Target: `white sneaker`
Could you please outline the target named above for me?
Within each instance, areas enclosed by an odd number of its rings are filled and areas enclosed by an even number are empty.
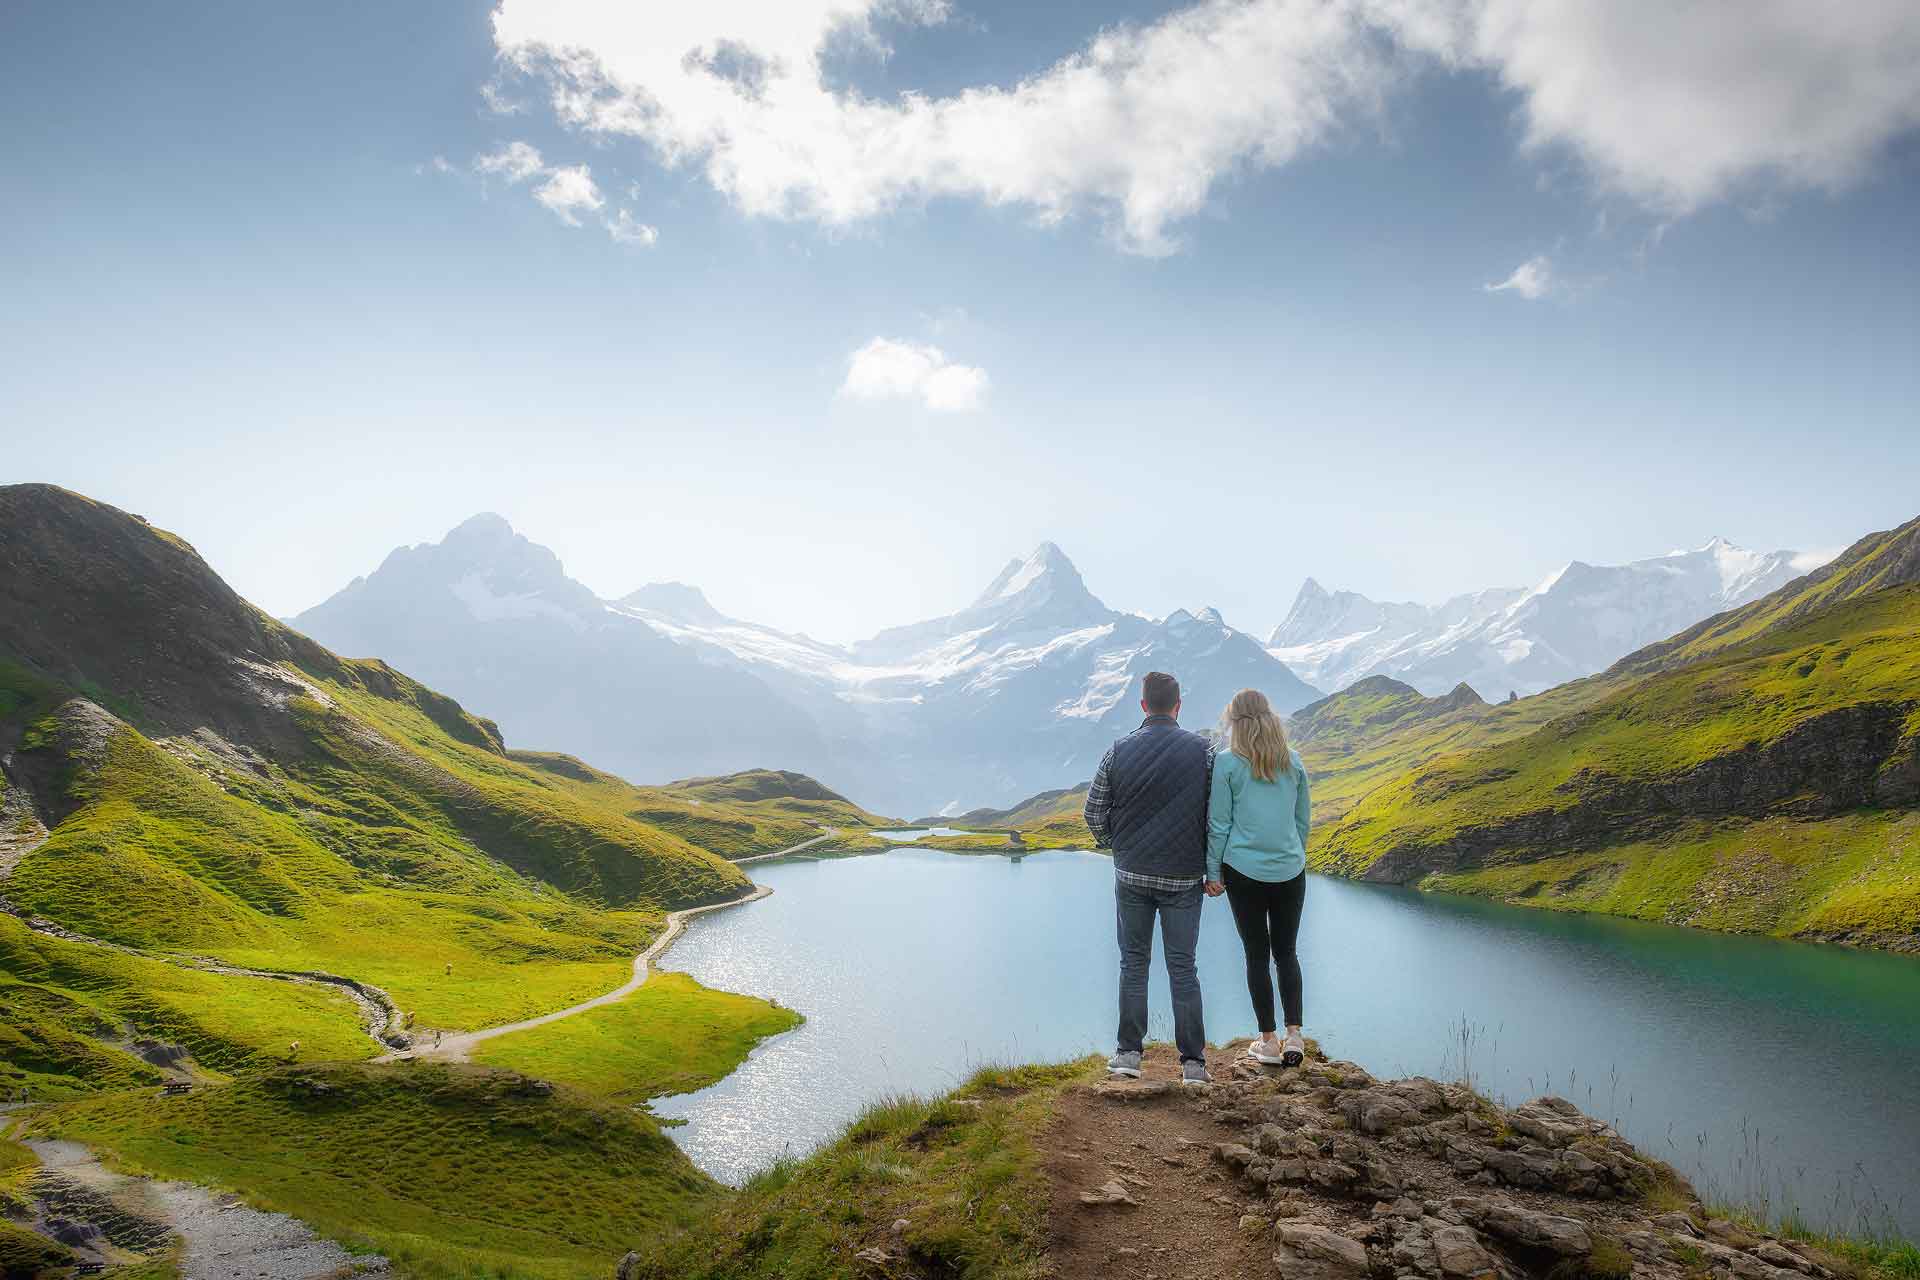
[[[1246,1051],[1247,1056],[1256,1063],[1268,1065],[1279,1065],[1283,1063],[1284,1049],[1277,1051],[1268,1048],[1267,1046],[1275,1043],[1262,1036],[1254,1039],[1249,1045]]]

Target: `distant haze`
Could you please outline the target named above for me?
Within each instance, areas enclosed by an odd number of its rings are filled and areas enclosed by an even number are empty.
[[[1287,714],[1368,675],[1394,675],[1427,692],[1491,699],[1590,675],[1632,650],[1781,585],[1818,560],[1790,551],[1751,553],[1717,538],[1699,549],[1617,567],[1572,562],[1531,590],[1490,588],[1436,608],[1376,602],[1308,580],[1281,626],[1264,643],[1207,606],[1149,618],[1108,607],[1059,545],[1049,541],[1007,560],[968,604],[840,646],[717,608],[697,582],[655,582],[607,600],[569,575],[561,559],[492,512],[465,519],[439,541],[394,549],[378,567],[290,621],[323,643],[350,656],[380,657],[498,721],[511,745],[572,752],[640,783],[764,766],[804,770],[875,810],[906,817],[1014,804],[1038,792],[1084,782],[1109,742],[1138,723],[1140,680],[1150,670],[1172,671],[1182,682],[1187,724],[1209,728],[1236,689],[1259,687]],[[798,555],[780,561],[785,576],[832,581],[832,566]]]

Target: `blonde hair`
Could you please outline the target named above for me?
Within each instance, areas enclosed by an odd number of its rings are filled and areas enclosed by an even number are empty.
[[[1255,777],[1261,781],[1274,782],[1280,770],[1291,770],[1292,756],[1281,721],[1264,694],[1255,689],[1243,689],[1233,697],[1223,716],[1232,752],[1247,760]]]

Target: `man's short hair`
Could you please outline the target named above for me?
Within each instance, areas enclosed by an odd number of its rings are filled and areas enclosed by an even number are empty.
[[[1143,681],[1143,697],[1149,714],[1171,714],[1181,701],[1180,687],[1176,677],[1156,671],[1147,673]]]

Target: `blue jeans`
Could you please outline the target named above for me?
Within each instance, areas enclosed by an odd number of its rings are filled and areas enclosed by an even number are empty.
[[[1116,920],[1120,954],[1118,1052],[1140,1052],[1147,1029],[1149,971],[1152,954],[1155,915],[1159,917],[1171,992],[1176,1044],[1182,1062],[1204,1061],[1205,1040],[1202,997],[1194,960],[1204,898],[1201,885],[1173,891],[1137,887],[1116,879]]]

